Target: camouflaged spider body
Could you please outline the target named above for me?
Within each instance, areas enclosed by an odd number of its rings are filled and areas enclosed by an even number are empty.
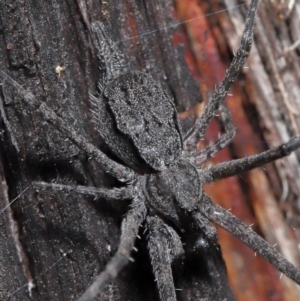
[[[108,199],[132,199],[131,208],[127,213],[122,222],[121,236],[118,251],[107,264],[105,269],[77,301],[91,300],[98,295],[108,282],[112,280],[129,261],[140,224],[145,222],[148,232],[148,248],[160,298],[161,301],[176,301],[176,293],[172,273],[172,262],[181,257],[188,251],[206,252],[215,250],[217,243],[217,232],[211,221],[219,225],[234,235],[300,285],[300,272],[265,241],[227,211],[212,202],[202,189],[202,185],[249,170],[287,155],[300,147],[300,138],[296,137],[277,147],[257,155],[222,163],[207,169],[202,169],[200,164],[230,143],[235,134],[230,114],[222,103],[230,87],[242,69],[251,49],[255,16],[258,0],[252,0],[247,14],[246,23],[240,46],[224,78],[207,104],[202,115],[185,137],[182,136],[174,101],[161,85],[149,75],[141,72],[130,71],[125,58],[106,32],[104,24],[97,22],[92,25],[93,41],[98,53],[102,75],[98,84],[99,92],[96,96],[90,94],[90,99],[94,106],[93,113],[99,132],[111,151],[123,164],[112,160],[81,136],[75,132],[45,104],[38,100],[4,73],[0,71],[0,77],[16,88],[23,97],[26,103],[43,115],[43,118],[63,133],[74,143],[97,161],[105,171],[120,181],[128,184],[120,188],[110,189],[79,186],[75,188],[60,184],[34,183],[37,185],[62,189],[71,189],[83,193],[95,194]],[[212,144],[197,153],[196,146],[198,141],[204,134],[218,111],[226,132]],[[186,244],[183,248],[182,238]]]

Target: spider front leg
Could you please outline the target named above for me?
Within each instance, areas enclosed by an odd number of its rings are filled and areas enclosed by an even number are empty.
[[[252,43],[253,38],[253,34],[255,15],[258,3],[258,0],[252,0],[247,14],[245,27],[243,33],[241,41],[241,45],[233,59],[229,67],[226,71],[225,77],[221,83],[217,88],[214,94],[205,107],[204,111],[200,118],[196,122],[194,126],[187,134],[184,139],[185,145],[198,132],[199,136],[202,137],[206,131],[211,121],[215,115],[221,103],[226,96],[232,84],[235,80],[243,68],[247,58],[248,58]]]
[[[163,223],[161,219],[156,216],[147,218],[147,223],[149,230],[149,239],[148,244],[153,270],[155,276],[155,280],[157,285],[160,298],[160,301],[176,301],[176,293],[172,273],[171,264],[174,259],[179,256],[183,254],[183,248],[179,237],[177,233],[170,227]]]
[[[243,223],[226,210],[211,201],[209,197],[204,194],[199,207],[201,213],[209,219],[217,224],[232,234],[264,258],[284,274],[293,280],[300,286],[300,270],[295,267],[262,238],[258,235],[248,226]]]
[[[110,281],[116,277],[120,271],[128,262],[130,258],[130,253],[133,248],[140,224],[144,221],[146,214],[146,209],[143,196],[140,196],[133,200],[131,207],[132,208],[126,215],[122,223],[121,230],[121,234],[120,243],[117,252],[107,264],[104,271],[100,274],[92,284],[77,301],[90,301],[94,299],[101,291],[106,285]]]
[[[93,145],[87,141],[84,137],[75,132],[70,125],[66,124],[61,118],[57,116],[55,112],[48,107],[45,102],[42,102],[36,99],[34,95],[26,90],[11,78],[7,74],[0,70],[0,77],[4,83],[6,82],[15,88],[18,92],[23,98],[24,102],[35,110],[43,116],[44,120],[55,126],[57,130],[64,134],[74,143],[81,149],[85,151],[87,155],[93,158],[102,166],[105,171],[114,177],[123,182],[131,182],[135,177],[135,172],[129,168],[122,165],[114,161],[109,158],[103,153]]]

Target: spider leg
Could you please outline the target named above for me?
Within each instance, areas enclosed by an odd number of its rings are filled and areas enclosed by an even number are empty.
[[[261,237],[254,232],[251,228],[243,223],[226,210],[211,201],[208,196],[204,195],[201,201],[201,205],[199,207],[201,213],[214,222],[232,234],[239,239],[258,254],[264,258],[285,275],[293,280],[300,285],[300,270],[296,268],[293,264],[289,262],[279,253]]]
[[[251,156],[222,163],[214,166],[206,170],[200,170],[201,179],[204,183],[208,183],[242,173],[243,172],[253,169],[262,165],[273,161],[289,155],[294,151],[300,147],[300,137],[295,137],[286,143],[274,148],[256,155]]]
[[[57,116],[55,112],[48,107],[45,102],[42,102],[36,99],[34,95],[26,90],[15,81],[2,71],[0,71],[0,78],[2,78],[3,82],[7,82],[16,89],[23,98],[24,102],[37,111],[37,112],[42,114],[44,119],[57,128],[60,132],[64,134],[75,144],[81,149],[85,151],[89,156],[95,158],[96,161],[103,167],[105,171],[119,180],[123,182],[131,182],[135,177],[135,172],[129,168],[122,165],[114,161],[109,158],[92,144],[88,142],[85,138],[74,131],[71,126],[64,122],[61,118]]]
[[[149,235],[148,246],[152,264],[153,270],[155,276],[155,280],[157,284],[159,295],[161,301],[176,301],[176,293],[173,280],[171,264],[174,259],[184,253],[180,239],[177,233],[170,227],[163,223],[161,219],[156,216],[147,218],[147,223],[149,230]]]
[[[258,3],[258,0],[252,0],[247,14],[245,27],[242,36],[241,41],[241,45],[233,59],[233,60],[226,72],[225,76],[223,80],[216,90],[212,97],[208,102],[201,117],[197,120],[194,126],[187,134],[184,139],[185,144],[198,132],[202,138],[207,129],[212,119],[215,115],[221,103],[226,96],[232,84],[235,80],[241,71],[249,55],[251,48],[253,37],[255,15]]]
[[[143,198],[140,197],[133,200],[132,205],[132,209],[128,211],[128,212],[123,220],[121,228],[121,232],[120,244],[118,248],[117,252],[108,263],[105,269],[95,280],[92,284],[77,301],[90,301],[94,299],[101,291],[107,283],[117,276],[120,271],[128,262],[130,258],[130,254],[132,249],[134,245],[135,239],[138,233],[139,226],[143,221],[145,219],[146,211],[145,203]]]
[[[232,120],[231,115],[227,107],[223,105],[220,105],[219,112],[220,110],[221,117],[221,121],[224,126],[225,133],[220,136],[215,142],[209,145],[202,150],[194,156],[194,161],[196,165],[200,165],[203,162],[212,157],[217,153],[228,145],[236,134],[236,129],[233,124]]]
[[[133,191],[132,186],[128,186],[120,188],[115,188],[111,189],[91,187],[86,186],[74,185],[68,185],[52,183],[43,182],[39,181],[40,182],[33,182],[32,185],[37,188],[49,188],[55,190],[60,190],[60,191],[64,190],[70,192],[75,192],[81,194],[94,196],[112,200],[121,200],[133,198]]]

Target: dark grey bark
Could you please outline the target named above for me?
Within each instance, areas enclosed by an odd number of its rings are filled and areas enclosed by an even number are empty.
[[[1,208],[5,208],[13,199],[22,194],[18,199],[0,213],[0,300],[75,300],[100,272],[118,247],[122,217],[128,209],[129,202],[114,202],[45,189],[26,189],[33,181],[40,180],[103,187],[112,187],[119,184],[100,169],[95,162],[75,146],[22,102],[17,91],[5,84],[1,88],[1,167]],[[106,20],[111,26],[111,35],[128,56],[132,69],[146,71],[163,82],[173,96],[178,110],[183,111],[201,100],[198,87],[189,72],[184,59],[182,47],[173,45],[172,36],[176,22],[172,17],[173,1],[140,1],[126,0],[110,2],[72,0],[55,2],[41,1],[7,1],[0,2],[0,54],[1,68],[23,86],[48,105],[77,131],[109,155],[109,151],[103,144],[91,120],[89,92],[96,93],[96,83],[100,74],[96,53],[90,39],[90,24],[97,20]],[[183,290],[178,295],[179,300],[233,300],[232,294],[227,283],[226,269],[220,252],[189,258],[174,274],[177,287]],[[135,263],[128,265],[119,276],[104,292],[98,300],[158,300],[154,279],[146,246],[146,237],[137,242],[138,253],[134,254]]]

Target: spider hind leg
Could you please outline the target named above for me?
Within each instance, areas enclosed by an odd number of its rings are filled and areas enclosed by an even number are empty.
[[[135,239],[137,235],[140,224],[144,221],[146,214],[146,209],[145,204],[143,198],[135,198],[132,203],[131,208],[126,215],[123,220],[121,228],[121,234],[120,243],[118,249],[116,253],[111,259],[106,266],[104,271],[100,274],[84,293],[77,301],[86,301],[93,300],[101,291],[106,285],[110,281],[116,277],[120,271],[128,262],[130,258],[130,253],[134,246]]]
[[[176,292],[173,279],[171,265],[173,260],[174,260],[183,254],[183,248],[179,237],[177,233],[170,227],[164,224],[162,220],[155,216],[155,217],[147,217],[147,223],[149,230],[149,234],[148,247],[156,283],[161,301],[176,301]]]
[[[199,207],[201,213],[236,237],[244,243],[258,254],[264,258],[280,271],[299,285],[300,285],[300,270],[296,268],[293,264],[289,262],[279,253],[261,237],[254,232],[251,228],[243,223],[234,216],[229,212],[218,205],[212,202],[209,197],[204,194]]]

